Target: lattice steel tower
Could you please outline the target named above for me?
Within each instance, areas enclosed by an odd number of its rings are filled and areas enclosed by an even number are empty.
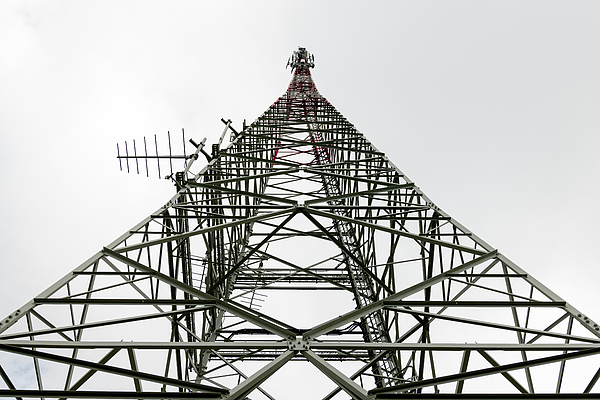
[[[221,141],[206,152],[203,142],[184,158],[184,170],[173,175],[178,193],[162,207],[0,323],[0,396],[16,398],[173,399],[196,398],[251,399],[334,398],[372,399],[411,398],[562,398],[599,397],[600,333],[596,324],[441,210],[357,130],[318,92],[309,72],[315,61],[303,47],[287,62],[294,74],[287,91],[250,125],[238,131],[227,121]],[[204,154],[209,162],[199,170],[198,155]],[[230,136],[230,145],[222,146],[225,135]]]

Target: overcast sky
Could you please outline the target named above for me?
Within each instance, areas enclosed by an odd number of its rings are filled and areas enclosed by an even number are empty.
[[[221,118],[232,119],[235,127],[254,120],[285,91],[291,75],[284,67],[292,51],[302,45],[315,55],[314,79],[320,92],[423,190],[441,208],[593,319],[600,320],[600,263],[598,257],[600,186],[600,1],[373,1],[367,2],[347,1],[21,1],[1,0],[0,11],[0,317],[9,314],[166,202],[175,193],[170,182],[119,171],[115,143],[159,136],[159,141],[185,127],[187,137],[214,143],[222,132]]]

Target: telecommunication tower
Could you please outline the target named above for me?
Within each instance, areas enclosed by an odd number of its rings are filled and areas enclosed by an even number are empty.
[[[376,148],[317,91],[310,72],[315,59],[302,47],[287,61],[294,74],[286,92],[250,125],[236,131],[227,120],[221,140],[209,150],[192,140],[194,151],[177,156],[148,155],[148,151],[118,156],[124,162],[154,159],[184,160],[183,169],[170,175],[178,187],[175,197],[32,300],[0,321],[0,397],[19,398],[168,399],[216,398],[225,399],[351,398],[356,399],[515,399],[599,398],[600,332],[598,325],[444,212]],[[202,168],[197,161],[201,153],[208,161]],[[301,311],[310,305],[319,312]],[[323,386],[310,377],[323,377]],[[279,375],[288,368],[294,375]]]

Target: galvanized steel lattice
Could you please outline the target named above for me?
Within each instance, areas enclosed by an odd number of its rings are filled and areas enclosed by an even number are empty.
[[[251,124],[238,132],[226,123],[232,143],[221,149],[222,140],[206,154],[203,141],[176,179],[178,192],[168,203],[0,323],[0,396],[16,398],[228,398],[309,398],[320,390],[301,380],[276,383],[277,372],[291,365],[313,365],[329,384],[317,398],[389,399],[394,398],[566,398],[599,397],[600,327],[441,210],[357,130],[318,92],[310,74],[315,59],[301,47],[288,62],[294,74],[286,93]],[[319,323],[301,326],[289,305],[317,300],[321,313],[308,316]],[[209,163],[196,172],[200,151],[208,157]]]

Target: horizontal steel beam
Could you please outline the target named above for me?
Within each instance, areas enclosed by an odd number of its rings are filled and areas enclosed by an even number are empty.
[[[583,350],[600,349],[600,343],[579,343],[575,344],[571,343],[543,344],[493,343],[394,343],[378,342],[374,343],[356,342],[313,342],[309,345],[311,349],[332,349],[349,350],[353,349],[362,350],[415,350],[438,351],[486,350],[491,351],[495,350],[502,351],[568,351]]]
[[[330,201],[337,200],[345,199],[351,197],[367,196],[389,192],[396,190],[406,189],[415,187],[413,183],[400,185],[396,184],[390,185],[386,187],[381,188],[348,193],[335,196],[330,196],[314,199],[309,200],[305,202],[307,206],[320,203],[325,203]]]
[[[384,300],[383,302],[384,306],[422,307],[529,307],[565,307],[567,302],[555,301],[402,301],[388,301]]]
[[[184,399],[213,398],[220,399],[221,395],[217,393],[183,392],[151,392],[145,391],[142,393],[132,391],[128,392],[122,391],[87,391],[65,390],[6,390],[0,389],[0,397],[25,398],[71,398],[94,399],[138,399],[141,397],[145,399],[163,399],[167,400]]]
[[[600,399],[600,394],[580,393],[567,393],[557,394],[553,393],[547,394],[533,394],[529,393],[523,394],[512,394],[484,393],[478,394],[468,393],[451,394],[433,393],[429,394],[407,393],[397,393],[393,394],[377,394],[373,399],[389,399],[418,400],[518,400],[573,400],[596,399]]]
[[[416,350],[437,351],[492,350],[505,351],[574,351],[596,349],[600,349],[600,343],[583,343],[531,344],[505,343],[399,343],[350,341],[338,342],[310,342],[310,348],[314,350]],[[111,348],[162,349],[288,349],[288,342],[276,341],[202,342],[153,342],[91,341],[50,341],[38,340],[34,341],[26,340],[0,340],[0,345],[7,345],[16,347],[55,348],[84,348],[88,349]]]
[[[117,305],[216,305],[216,300],[177,299],[117,299],[113,298],[101,299],[80,299],[58,298],[35,298],[33,303],[40,304],[101,304],[108,305],[112,304]],[[126,273],[122,273],[121,275],[126,275]]]
[[[290,200],[283,197],[279,197],[241,190],[226,187],[216,186],[209,184],[203,183],[191,182],[187,184],[194,188],[200,188],[210,190],[212,191],[239,195],[247,197],[259,198],[263,200],[270,201],[276,203],[281,203],[285,204],[294,205],[297,203],[295,200]]]

